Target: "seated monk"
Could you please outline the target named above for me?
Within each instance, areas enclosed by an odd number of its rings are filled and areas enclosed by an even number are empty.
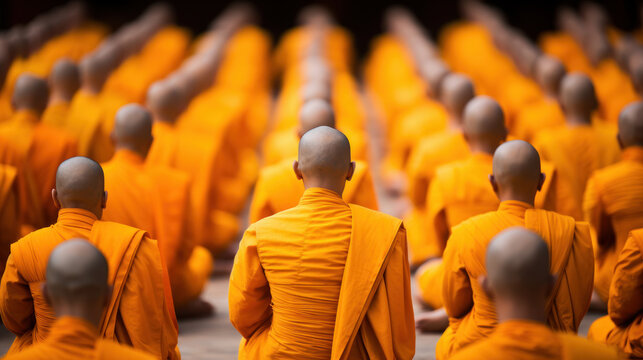
[[[152,143],[152,118],[150,113],[139,105],[131,104],[120,109],[116,116],[112,137],[116,151],[114,157],[103,165],[105,176],[105,186],[108,190],[110,202],[103,215],[103,220],[112,221],[146,230],[153,238],[157,239],[163,259],[167,265],[175,308],[178,315],[212,315],[214,308],[199,298],[212,271],[213,259],[207,249],[195,245],[189,224],[189,175],[178,170],[144,163]],[[141,208],[142,203],[147,207]]]
[[[49,80],[51,91],[49,103],[42,117],[42,123],[49,126],[64,129],[67,119],[70,104],[74,95],[80,87],[80,73],[78,67],[71,61],[67,59],[62,59],[57,62],[52,70]]]
[[[64,242],[54,248],[49,257],[46,268],[46,281],[43,285],[43,295],[46,301],[53,310],[56,318],[51,327],[51,334],[42,342],[16,354],[7,356],[6,359],[18,360],[23,359],[47,360],[66,359],[130,359],[153,360],[154,356],[107,339],[100,339],[101,316],[110,302],[111,289],[108,283],[109,271],[107,258],[87,240],[75,238]]]
[[[576,332],[580,323],[588,308],[591,296],[592,282],[593,258],[589,227],[583,223],[578,223],[572,218],[548,211],[533,208],[534,199],[544,180],[544,176],[540,170],[540,159],[536,150],[528,143],[518,140],[505,143],[496,150],[493,160],[493,173],[490,180],[501,203],[497,211],[475,216],[453,228],[443,256],[444,267],[443,292],[444,307],[449,317],[449,327],[437,343],[436,352],[437,359],[446,359],[461,349],[489,336],[498,323],[492,299],[485,294],[479,282],[479,278],[486,275],[484,264],[485,251],[490,240],[501,231],[509,227],[522,226],[540,235],[548,244],[551,259],[550,272],[559,275],[547,300],[546,313],[547,324],[554,330]]]
[[[619,355],[615,349],[600,345],[572,334],[556,333],[547,326],[547,305],[558,276],[563,274],[551,274],[548,246],[538,234],[519,227],[515,227],[503,231],[493,238],[486,251],[486,275],[481,275],[479,279],[482,289],[488,298],[494,299],[495,310],[498,318],[498,324],[491,336],[456,353],[451,360],[484,359],[495,360],[510,359],[521,360],[544,359],[568,360],[619,359]]]
[[[530,142],[540,130],[546,129],[564,125],[565,119],[558,102],[559,90],[561,82],[566,73],[564,65],[558,60],[547,55],[541,55],[536,62],[534,76],[542,91],[543,95],[538,101],[532,102],[523,107],[516,115],[515,122],[513,126],[513,134],[518,138]]]
[[[157,242],[149,237],[144,231],[124,225],[99,220],[106,205],[107,194],[104,190],[104,178],[101,166],[88,158],[76,157],[65,161],[59,166],[56,176],[56,185],[52,193],[54,204],[60,209],[57,223],[29,234],[11,246],[11,251],[0,287],[0,315],[5,326],[17,336],[8,354],[21,352],[31,345],[44,341],[51,332],[54,321],[53,311],[45,300],[40,283],[46,280],[46,260],[57,245],[71,238],[79,237],[87,239],[101,250],[110,264],[109,284],[114,288],[109,303],[101,319],[99,329],[100,336],[145,351],[163,359],[179,359],[177,327],[166,268],[162,262]]]
[[[253,223],[261,219],[290,208],[296,206],[305,190],[302,183],[293,170],[293,163],[296,159],[292,158],[283,160],[277,164],[266,167],[260,173],[255,189],[250,208],[250,222]],[[357,160],[355,171],[351,179],[347,182],[343,197],[346,202],[377,210],[378,206],[373,181],[367,163]],[[335,127],[335,119],[333,110],[328,103],[320,101],[310,101],[301,108],[297,133],[299,139],[309,130],[321,126]]]
[[[594,171],[618,161],[620,154],[615,132],[611,126],[604,124],[597,120],[593,121],[592,116],[597,107],[597,102],[593,84],[587,76],[579,73],[573,73],[565,76],[561,84],[560,93],[560,100],[562,108],[565,114],[566,126],[540,131],[532,142],[542,155],[543,159],[553,163],[561,177],[570,184],[576,204],[574,211],[566,214],[578,220],[582,219],[582,200],[587,182]]]
[[[433,233],[428,235],[441,256],[450,234],[450,229],[472,216],[496,210],[499,202],[489,181],[489,176],[492,172],[492,157],[497,147],[506,139],[507,133],[502,109],[496,101],[486,96],[478,96],[468,103],[464,111],[462,131],[472,153],[464,160],[458,161],[439,167],[431,183],[426,207],[427,211],[426,228]],[[443,307],[441,290],[443,273],[439,258],[427,261],[416,273],[422,301],[435,310]],[[442,330],[449,324],[445,321]]]
[[[360,206],[346,204],[341,198],[346,180],[352,176],[356,164],[351,161],[349,140],[337,130],[323,126],[308,131],[300,140],[298,161],[294,165],[295,173],[303,180],[306,190],[297,206],[252,224],[245,233],[236,256],[230,279],[229,296],[230,320],[243,337],[239,352],[240,358],[319,359],[362,359],[381,358],[410,359],[414,356],[415,340],[408,259],[404,229],[401,220]]]
[[[55,181],[56,165],[77,154],[77,147],[76,142],[61,131],[41,123],[40,118],[47,105],[48,95],[48,89],[45,81],[30,75],[22,75],[16,83],[12,100],[15,112],[9,121],[0,124],[0,136],[12,145],[26,162],[33,175],[36,187],[38,199],[43,210],[44,226],[51,224],[56,220],[57,210],[51,202],[51,190],[54,186]]]
[[[18,171],[15,167],[8,165],[0,164],[0,278],[3,274],[10,251],[10,245],[19,239],[20,235],[20,228],[21,224],[19,216],[20,212],[20,206],[18,182],[17,175]]]
[[[607,300],[614,267],[628,234],[632,230],[643,227],[643,102],[635,102],[622,110],[619,119],[618,141],[623,149],[621,161],[615,164],[596,171],[588,181],[583,207],[585,218],[593,228],[596,237],[594,245],[596,261],[595,279],[595,294],[592,305],[598,309],[606,309]]]
[[[591,326],[588,333],[589,339],[617,347],[631,358],[643,358],[643,327],[642,323],[643,315],[643,301],[641,297],[643,285],[643,229],[631,231],[618,257],[614,271],[609,292],[608,315],[597,319]]]
[[[428,189],[430,180],[439,166],[458,160],[466,158],[469,154],[469,149],[461,131],[462,116],[466,105],[475,95],[473,84],[470,79],[463,75],[454,73],[446,76],[442,83],[441,92],[441,101],[448,113],[448,124],[445,130],[423,139],[412,152],[407,165],[407,174],[409,181],[409,187],[408,191],[413,207],[412,213],[406,215],[405,222],[408,228],[410,250],[413,264],[418,264],[430,257],[439,256],[438,248],[432,247],[426,236],[427,230],[424,225],[426,217],[425,207]]]

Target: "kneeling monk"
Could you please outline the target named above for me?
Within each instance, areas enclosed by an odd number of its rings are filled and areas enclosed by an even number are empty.
[[[243,336],[240,352],[240,359],[324,359],[368,358],[412,359],[415,347],[415,334],[410,286],[410,277],[405,232],[400,220],[360,206],[346,204],[341,197],[346,181],[352,177],[355,165],[350,159],[350,146],[346,137],[337,130],[323,126],[308,131],[300,140],[298,161],[294,166],[306,189],[298,206],[261,220],[250,226],[241,242],[230,279],[229,300],[231,322]]]

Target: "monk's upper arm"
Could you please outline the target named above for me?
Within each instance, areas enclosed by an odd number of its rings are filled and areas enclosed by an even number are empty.
[[[631,321],[639,312],[643,305],[643,253],[639,243],[630,235],[619,256],[610,289],[608,309],[610,317],[615,324],[620,325]]]
[[[598,237],[602,231],[601,227],[602,223],[601,218],[602,212],[600,197],[600,193],[597,182],[596,177],[592,175],[587,184],[583,200],[583,216],[585,221],[587,221],[595,232]]]
[[[35,320],[33,300],[29,286],[26,280],[20,275],[13,259],[12,255],[9,255],[5,271],[0,284],[0,315],[5,326],[15,334],[20,335],[33,328],[35,324]]]
[[[429,231],[434,231],[437,240],[441,250],[444,250],[449,236],[449,228],[447,222],[446,214],[445,210],[444,189],[442,185],[442,180],[440,176],[436,176],[429,186],[428,196],[426,200],[426,209],[428,209],[428,217],[427,221],[433,226],[429,226]]]
[[[229,309],[231,322],[244,338],[248,338],[263,324],[272,316],[270,288],[261,265],[257,249],[256,232],[252,224],[244,235],[235,258],[229,284]]]
[[[443,257],[444,267],[443,296],[444,306],[447,313],[450,318],[459,318],[467,314],[473,306],[473,296],[469,278],[463,263],[460,257],[460,248],[457,237],[454,233],[447,242]]]

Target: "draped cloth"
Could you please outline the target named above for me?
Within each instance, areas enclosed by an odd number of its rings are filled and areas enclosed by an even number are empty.
[[[0,277],[3,274],[10,251],[10,245],[19,239],[20,234],[19,205],[20,207],[17,179],[17,169],[11,166],[0,164]]]

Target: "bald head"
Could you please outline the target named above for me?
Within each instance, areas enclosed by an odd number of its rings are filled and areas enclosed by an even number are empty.
[[[95,94],[100,93],[111,71],[110,61],[103,56],[89,55],[82,59],[79,66],[83,88],[87,91]]]
[[[331,101],[331,89],[326,82],[315,81],[306,83],[301,89],[300,95],[303,102],[305,103],[311,100],[317,99],[322,100],[329,102]]]
[[[56,178],[56,187],[53,193],[54,200],[60,208],[78,208],[93,212],[100,219],[102,216],[102,210],[105,206],[106,202],[106,194],[104,188],[104,174],[101,166],[95,161],[85,157],[73,157],[61,163],[57,169]]]
[[[565,66],[557,59],[546,55],[542,55],[537,59],[535,75],[536,80],[542,89],[551,97],[557,98],[558,96],[560,85],[562,80],[566,74]]]
[[[450,115],[454,120],[458,121],[462,118],[462,114],[466,105],[475,95],[474,85],[468,77],[464,75],[455,73],[451,73],[446,76],[442,82],[440,94],[441,100]]]
[[[302,63],[302,76],[305,81],[312,82],[323,82],[328,84],[329,87],[332,80],[332,72],[330,68],[326,62],[322,58],[316,57],[310,57],[305,59]]]
[[[463,121],[463,132],[472,152],[483,152],[493,154],[496,148],[505,140],[507,133],[505,126],[504,115],[500,105],[494,100],[487,96],[478,96],[471,100],[465,107]]]
[[[95,325],[99,323],[101,314],[109,296],[108,273],[108,263],[102,253],[87,240],[76,238],[64,242],[57,246],[51,253],[47,264],[45,290],[46,297],[58,317],[69,315],[82,317]]]
[[[325,126],[333,128],[335,127],[335,114],[331,104],[327,101],[320,99],[314,99],[304,103],[299,112],[298,133],[300,138],[307,132],[320,126]]]
[[[49,91],[46,81],[42,79],[29,74],[24,74],[19,77],[15,85],[12,101],[14,107],[18,110],[28,110],[33,111],[40,115],[45,109],[48,103]]]
[[[112,138],[117,149],[127,149],[136,152],[144,158],[146,157],[153,140],[152,133],[152,116],[145,108],[137,104],[128,104],[119,109],[116,115],[114,127],[112,134]]]
[[[187,106],[187,97],[183,88],[172,82],[160,82],[152,85],[149,89],[147,95],[147,104],[155,119],[155,120],[174,123]]]
[[[450,69],[448,67],[445,63],[438,59],[431,59],[421,63],[419,66],[419,71],[421,76],[426,82],[428,86],[428,91],[430,96],[434,98],[440,98],[440,93],[441,85],[446,76],[450,73]]]
[[[505,143],[499,146],[494,153],[493,162],[493,168],[492,185],[501,201],[510,200],[517,200],[533,204],[536,193],[540,190],[544,181],[544,176],[541,172],[539,155],[535,148],[530,144],[521,140],[513,140]]]
[[[639,94],[643,94],[643,50],[640,50],[631,55],[628,60],[628,71],[630,75],[631,81],[634,87]]]
[[[626,106],[620,113],[618,121],[618,135],[620,142],[623,147],[639,146],[643,146],[643,102],[637,101]]]
[[[597,100],[593,83],[589,77],[581,73],[572,73],[565,76],[562,81],[560,88],[560,99],[561,105],[567,117],[585,118],[587,121],[591,121],[591,114],[597,107]]]
[[[495,298],[500,297],[508,301],[522,301],[526,299],[531,302],[537,298],[544,302],[549,290],[552,279],[550,274],[549,251],[547,244],[538,234],[521,227],[514,227],[501,232],[493,238],[488,246],[486,256],[487,287],[493,294]]]
[[[61,59],[54,65],[49,79],[52,89],[52,95],[62,100],[69,102],[80,86],[80,72],[75,63],[67,59]]]

